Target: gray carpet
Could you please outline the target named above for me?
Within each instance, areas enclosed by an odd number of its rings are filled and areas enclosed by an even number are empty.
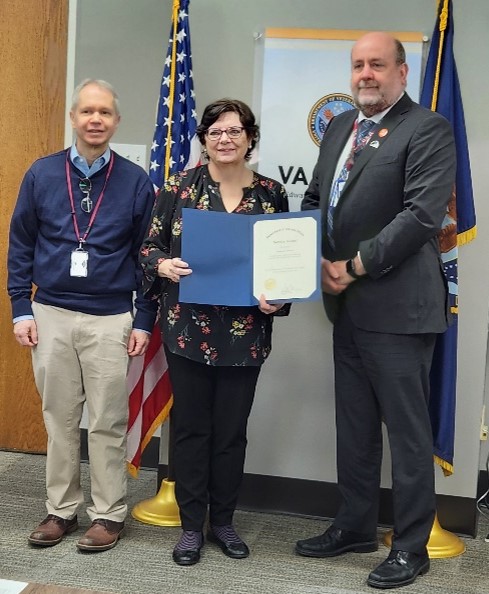
[[[294,541],[323,531],[327,524],[320,520],[237,511],[235,526],[251,548],[252,555],[246,560],[230,560],[214,545],[208,544],[204,547],[200,564],[188,568],[178,567],[171,561],[171,552],[180,532],[180,528],[165,528],[145,525],[129,518],[125,535],[113,550],[96,554],[77,553],[75,542],[90,523],[83,510],[79,515],[82,530],[70,535],[57,546],[44,549],[31,548],[27,543],[27,535],[45,515],[44,457],[10,452],[0,452],[0,578],[90,589],[121,594],[351,594],[377,592],[365,584],[368,572],[386,557],[388,550],[381,545],[378,552],[367,554],[348,554],[329,560],[303,558],[293,554]],[[482,518],[478,539],[465,538],[467,552],[460,557],[432,561],[431,571],[413,584],[402,589],[403,594],[489,594],[489,544],[483,541],[489,530],[489,520]],[[139,479],[129,481],[129,503],[131,508],[138,502],[155,494],[156,472],[143,471]],[[83,464],[83,485],[88,498],[88,466]]]

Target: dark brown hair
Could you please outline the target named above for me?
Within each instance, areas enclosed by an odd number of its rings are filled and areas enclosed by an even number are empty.
[[[395,50],[395,55],[396,63],[397,65],[401,65],[405,63],[406,61],[406,56],[405,49],[403,45],[399,40],[395,38],[394,40]]]
[[[208,105],[204,110],[200,123],[197,128],[197,135],[202,145],[205,145],[205,135],[207,131],[219,118],[223,113],[232,112],[238,114],[241,123],[245,130],[247,137],[250,142],[251,146],[247,151],[245,155],[245,160],[249,160],[251,156],[252,152],[258,141],[260,136],[259,127],[256,123],[255,117],[248,105],[239,100],[227,98],[223,98]]]

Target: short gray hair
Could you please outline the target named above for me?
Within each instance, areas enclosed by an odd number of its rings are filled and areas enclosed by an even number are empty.
[[[111,84],[104,80],[98,79],[93,79],[87,78],[77,85],[73,92],[72,99],[71,110],[74,111],[78,105],[79,101],[79,96],[82,89],[91,84],[99,86],[101,88],[106,90],[112,94],[114,103],[114,107],[116,115],[120,116],[120,110],[119,97],[115,89]]]

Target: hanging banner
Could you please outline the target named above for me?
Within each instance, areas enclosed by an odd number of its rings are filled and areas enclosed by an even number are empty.
[[[355,31],[300,29],[266,29],[264,36],[262,72],[257,83],[262,89],[258,91],[261,135],[258,166],[259,172],[283,183],[288,191],[290,210],[299,210],[304,193],[309,183],[318,155],[320,141],[332,117],[354,106],[350,88],[350,55],[353,43],[368,31]],[[423,35],[419,33],[391,32],[404,44],[409,68],[407,93],[417,102],[420,93]]]

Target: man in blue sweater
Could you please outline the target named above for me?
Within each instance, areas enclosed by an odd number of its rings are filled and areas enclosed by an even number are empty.
[[[75,89],[70,115],[76,138],[72,148],[38,159],[25,174],[11,222],[8,261],[8,289],[12,305],[15,337],[21,345],[31,348],[35,381],[42,400],[42,409],[48,437],[46,473],[48,515],[28,538],[31,545],[50,546],[58,544],[66,534],[78,529],[77,512],[84,500],[80,479],[80,425],[84,402],[88,411],[88,442],[90,462],[91,500],[87,512],[92,524],[77,544],[79,550],[100,551],[115,547],[123,530],[126,513],[126,437],[128,410],[126,375],[129,358],[145,353],[156,314],[155,305],[144,298],[141,291],[142,272],[138,264],[138,250],[146,233],[154,200],[153,184],[141,168],[113,152],[108,145],[120,121],[118,96],[106,81],[87,79]]]

